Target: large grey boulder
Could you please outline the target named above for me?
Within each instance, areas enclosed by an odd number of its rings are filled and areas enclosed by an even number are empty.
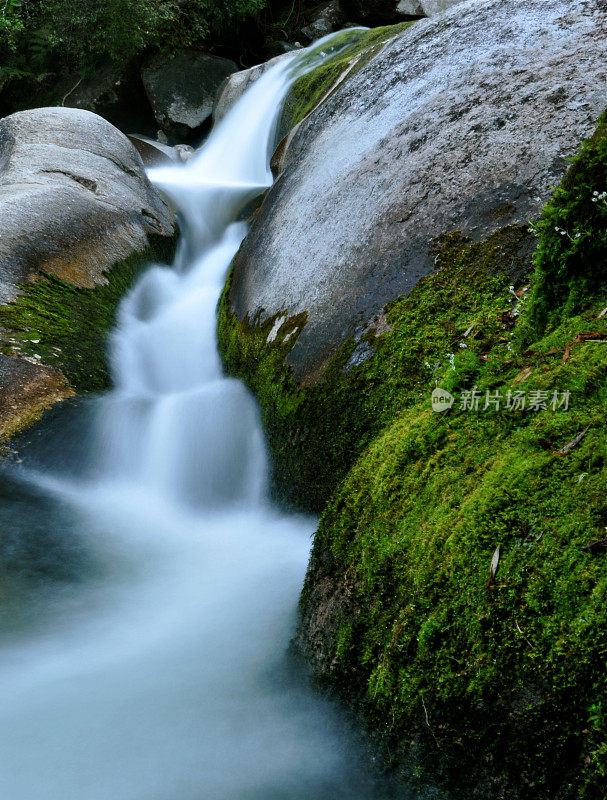
[[[239,319],[264,320],[276,314],[307,314],[307,322],[289,357],[299,379],[313,374],[337,348],[394,297],[410,291],[420,277],[433,270],[432,241],[443,233],[458,230],[477,240],[505,225],[534,218],[563,176],[581,140],[594,130],[597,117],[604,110],[607,79],[607,8],[601,0],[471,0],[436,17],[419,21],[386,45],[374,59],[348,78],[296,129],[283,159],[284,170],[267,196],[235,261],[230,299]]]
[[[230,75],[226,78],[219,89],[213,110],[213,119],[215,123],[219,122],[227,113],[250,86],[271,68],[282,61],[294,58],[292,52],[286,52],[268,61],[245,70],[241,70]]]
[[[301,29],[301,33],[310,41],[321,38],[339,29],[346,21],[346,16],[339,0],[334,0],[319,8],[310,22]]]
[[[0,303],[14,298],[18,290],[16,284],[29,280],[40,272],[54,275],[84,288],[105,281],[104,272],[133,253],[143,251],[148,247],[150,233],[170,237],[174,232],[172,214],[146,178],[140,157],[128,138],[102,118],[90,112],[69,108],[45,108],[20,112],[0,120]]]
[[[417,16],[425,16],[425,14],[421,0],[400,0],[396,7],[396,12],[404,17]]]
[[[136,253],[149,250],[152,236],[172,237],[175,229],[172,214],[148,181],[139,155],[127,138],[104,119],[88,111],[58,107],[21,112],[0,120],[0,303],[9,303],[21,292],[20,285],[50,274],[78,287],[90,287],[107,282],[113,266]],[[18,358],[0,354],[0,443],[39,417],[45,408],[75,393],[66,377],[57,367],[42,363],[43,350],[24,356],[23,340],[11,330],[11,306],[2,309],[4,329],[0,329],[0,346]],[[98,320],[87,318],[87,306],[84,298],[81,312],[72,304],[70,313],[81,318],[64,317],[67,331],[73,321],[76,330],[100,324]],[[52,310],[44,309],[35,324],[40,325],[49,317],[49,330],[53,331]],[[38,347],[40,332],[24,337]],[[66,310],[57,307],[59,320]],[[53,342],[45,340],[46,352]],[[55,356],[62,350],[54,347]]]
[[[182,139],[186,139],[194,133],[211,117],[218,92],[226,77],[239,69],[233,61],[201,52],[187,51],[167,60],[159,58],[142,71],[142,78],[158,124],[168,135]]]

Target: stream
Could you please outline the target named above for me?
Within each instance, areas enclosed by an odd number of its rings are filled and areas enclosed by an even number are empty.
[[[288,651],[316,520],[274,509],[267,498],[267,456],[255,401],[240,382],[224,376],[215,340],[216,306],[230,264],[248,228],[239,218],[246,205],[273,183],[269,165],[281,103],[298,69],[299,55],[270,69],[245,93],[187,165],[154,170],[150,177],[179,209],[182,233],[174,266],[151,265],[123,301],[110,345],[114,389],[106,395],[68,403],[50,413],[22,450],[23,462],[6,465],[0,477],[1,577],[0,582],[0,799],[17,800],[315,800],[393,797],[393,788],[374,771],[372,761],[337,706],[311,688],[301,666]],[[411,796],[400,786],[397,797]]]

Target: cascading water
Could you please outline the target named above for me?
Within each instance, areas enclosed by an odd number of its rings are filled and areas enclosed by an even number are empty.
[[[215,309],[226,271],[247,229],[235,220],[245,205],[272,182],[268,163],[278,109],[292,77],[293,62],[279,64],[251,87],[187,167],[159,170],[152,177],[180,208],[184,232],[175,268],[151,267],[122,304],[111,350],[116,390],[79,410],[71,423],[63,410],[55,436],[52,421],[47,424],[36,471],[6,471],[0,521],[12,558],[35,585],[29,597],[26,577],[2,585],[0,657],[0,798],[8,800],[226,800],[288,798],[386,797],[386,787],[371,778],[331,706],[293,678],[285,655],[295,622],[295,608],[307,561],[313,520],[277,513],[265,500],[265,453],[254,401],[239,382],[223,377],[215,343]],[[80,460],[74,448],[85,438],[90,463]]]

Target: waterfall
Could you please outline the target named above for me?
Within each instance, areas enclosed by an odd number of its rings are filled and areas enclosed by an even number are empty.
[[[241,383],[223,376],[215,340],[215,308],[228,268],[247,230],[238,218],[245,205],[272,183],[269,162],[280,105],[301,61],[296,56],[265,73],[242,97],[187,166],[156,170],[151,176],[179,209],[184,231],[174,266],[151,266],[122,303],[110,348],[115,390],[60,416],[60,427],[48,422],[36,462],[7,476],[18,487],[0,515],[5,531],[21,529],[27,542],[38,530],[46,566],[18,617],[20,584],[0,611],[0,797],[13,800],[281,800],[384,797],[332,706],[292,675],[286,655],[295,624],[297,599],[305,572],[314,520],[274,510],[266,499],[266,454],[255,401]],[[25,520],[19,493],[26,493],[31,515]]]

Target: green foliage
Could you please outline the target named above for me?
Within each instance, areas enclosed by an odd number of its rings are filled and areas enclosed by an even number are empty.
[[[535,285],[532,299],[533,309],[530,321],[536,333],[549,323],[556,323],[581,307],[591,298],[600,294],[604,300],[607,295],[607,113],[601,117],[595,134],[583,144],[567,175],[544,210],[542,218],[535,227],[538,237],[538,246],[535,258]]]
[[[346,574],[353,589],[349,606],[333,610],[335,630],[326,644],[334,682],[384,730],[382,719],[392,720],[386,742],[406,760],[412,755],[401,743],[413,740],[431,774],[441,775],[457,797],[601,798],[607,739],[601,702],[607,693],[607,620],[605,555],[591,555],[582,548],[604,536],[607,518],[604,421],[606,369],[602,345],[579,342],[564,365],[562,356],[576,334],[595,326],[599,306],[595,304],[522,354],[496,345],[482,362],[482,347],[470,342],[479,357],[477,370],[463,379],[450,365],[437,372],[439,385],[478,386],[482,393],[513,390],[572,391],[570,411],[509,412],[453,410],[441,416],[429,408],[430,381],[422,399],[403,410],[362,455],[331,499],[321,519],[302,603],[304,617],[316,610],[313,588],[322,585],[339,586]],[[499,544],[502,556],[495,584],[487,587],[492,554]],[[584,439],[562,456],[559,452],[584,430]],[[484,794],[473,795],[473,786],[484,786]]]
[[[107,283],[91,289],[78,288],[53,276],[40,276],[36,281],[25,284],[21,287],[22,292],[12,303],[0,306],[0,341],[3,352],[8,355],[40,356],[43,363],[60,369],[77,392],[100,391],[109,388],[110,382],[107,360],[107,334],[114,327],[116,307],[142,268],[154,260],[170,261],[174,244],[154,236],[153,247],[142,253],[137,253],[107,272]]]
[[[121,0],[13,0],[0,0],[0,54],[4,59],[4,81],[11,77],[28,77],[46,72],[77,71],[84,75],[93,72],[100,62],[109,59],[120,64],[149,48],[171,52],[177,49],[201,44],[208,38],[238,31],[241,25],[256,18],[267,5],[266,0]]]

